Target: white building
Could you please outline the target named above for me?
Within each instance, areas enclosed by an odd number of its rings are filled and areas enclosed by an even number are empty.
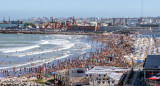
[[[118,84],[118,82],[123,74],[123,72],[127,72],[131,69],[127,68],[120,67],[106,66],[95,66],[94,68],[90,70],[85,73],[86,75],[86,80],[88,80],[88,83],[92,86],[110,86],[108,85],[112,86]]]
[[[97,22],[90,22],[90,26],[97,26]]]

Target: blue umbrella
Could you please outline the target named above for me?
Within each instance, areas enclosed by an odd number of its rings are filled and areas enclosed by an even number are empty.
[[[143,62],[143,60],[137,60],[137,63],[139,63]]]
[[[89,68],[92,66],[88,65],[86,66]]]
[[[55,72],[53,72],[49,71],[49,74],[55,74]]]
[[[50,72],[51,74],[55,74],[55,72]]]
[[[139,37],[139,35],[135,36],[138,37]]]
[[[145,35],[142,36],[145,37]]]

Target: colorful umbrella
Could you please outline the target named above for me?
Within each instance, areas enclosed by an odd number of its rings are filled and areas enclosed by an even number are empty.
[[[147,78],[150,79],[154,80],[159,79],[157,77],[154,76]]]

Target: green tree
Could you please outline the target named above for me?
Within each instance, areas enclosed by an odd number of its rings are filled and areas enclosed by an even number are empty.
[[[29,26],[33,26],[31,27],[36,28],[36,25],[32,23],[25,23],[24,25],[25,27]]]

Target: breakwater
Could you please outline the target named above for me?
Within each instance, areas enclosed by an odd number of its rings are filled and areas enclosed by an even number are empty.
[[[68,35],[84,35],[95,34],[92,32],[62,32],[48,31],[20,31],[6,30],[0,30],[0,33],[5,34],[55,34]]]

